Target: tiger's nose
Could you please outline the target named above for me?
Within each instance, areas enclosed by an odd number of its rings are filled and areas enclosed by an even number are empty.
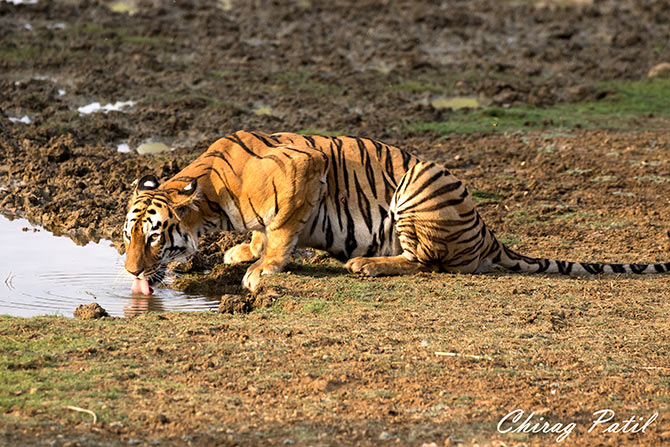
[[[127,269],[128,272],[132,275],[136,277],[138,277],[143,271],[143,269],[139,269],[136,271],[132,271]]]

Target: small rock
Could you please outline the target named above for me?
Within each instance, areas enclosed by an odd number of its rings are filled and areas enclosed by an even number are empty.
[[[166,415],[160,413],[156,415],[155,415],[153,419],[156,424],[159,424],[163,425],[168,423],[170,421],[169,420]]]
[[[387,432],[383,432],[379,435],[379,439],[382,440],[386,440],[390,438],[392,436]]]
[[[109,316],[106,310],[96,303],[92,303],[87,305],[79,305],[74,312],[74,317],[81,319],[96,319]]]
[[[584,101],[594,96],[596,92],[595,86],[591,84],[581,84],[575,86],[567,87],[565,90],[565,100],[569,102],[575,102]]]
[[[320,378],[322,379],[317,379],[313,381],[310,385],[311,389],[316,392],[331,392],[337,388],[337,382],[331,380]]]
[[[657,66],[652,67],[648,73],[648,77],[654,77],[665,78],[670,77],[670,63],[665,62],[655,65]]]
[[[510,90],[503,90],[503,91],[495,95],[492,99],[495,104],[502,105],[508,104],[510,105],[519,99],[519,95],[517,92]]]

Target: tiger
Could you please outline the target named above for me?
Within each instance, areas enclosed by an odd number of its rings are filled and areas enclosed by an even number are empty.
[[[440,164],[424,161],[404,150],[373,139],[358,137],[306,135],[285,132],[269,134],[252,131],[239,131],[217,140],[198,158],[173,177],[161,184],[154,175],[148,174],[139,179],[133,192],[123,230],[126,253],[125,268],[135,279],[134,291],[153,292],[150,286],[163,281],[168,263],[195,254],[201,235],[213,231],[252,232],[251,240],[228,249],[224,254],[224,263],[251,263],[241,282],[251,292],[258,290],[262,276],[283,271],[295,247],[309,247],[324,251],[344,262],[347,272],[373,277],[385,275],[403,275],[425,272],[484,273],[496,265],[514,272],[574,275],[613,273],[665,273],[670,271],[670,264],[618,264],[562,261],[519,254],[501,242],[483,221],[465,185]]]

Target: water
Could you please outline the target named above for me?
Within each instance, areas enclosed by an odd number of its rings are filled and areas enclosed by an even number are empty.
[[[444,109],[449,108],[453,110],[458,110],[466,108],[470,108],[474,109],[478,108],[480,104],[477,98],[471,97],[437,97],[432,100],[431,103],[435,109]]]
[[[137,103],[134,101],[118,101],[113,104],[109,103],[103,106],[98,102],[94,102],[89,104],[85,106],[78,107],[77,111],[82,114],[89,114],[102,111],[102,112],[107,113],[111,111],[120,111],[124,108],[133,106]]]
[[[155,294],[149,297],[132,295],[130,291],[132,279],[123,268],[124,259],[107,241],[78,246],[67,237],[57,237],[43,230],[35,232],[36,228],[24,219],[9,220],[0,215],[0,245],[3,255],[0,259],[0,314],[26,317],[48,314],[71,316],[78,305],[96,302],[112,316],[129,316],[148,311],[201,311],[218,309],[219,301],[208,297],[189,295],[166,288],[155,288]]]

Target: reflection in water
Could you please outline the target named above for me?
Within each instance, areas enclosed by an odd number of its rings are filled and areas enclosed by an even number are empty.
[[[165,310],[162,300],[154,295],[150,296],[145,296],[136,294],[132,294],[131,302],[129,306],[124,306],[124,317],[130,317],[151,311],[154,312],[164,312]]]
[[[128,316],[149,311],[192,311],[217,310],[218,300],[196,295],[189,295],[167,288],[157,288],[154,295],[148,297],[130,294],[132,280],[123,267],[124,260],[107,241],[78,246],[68,238],[55,236],[45,231],[37,231],[24,219],[8,220],[0,215],[0,245],[2,252],[0,259],[0,313],[26,317],[48,314],[71,316],[78,305],[96,302],[112,316]]]

